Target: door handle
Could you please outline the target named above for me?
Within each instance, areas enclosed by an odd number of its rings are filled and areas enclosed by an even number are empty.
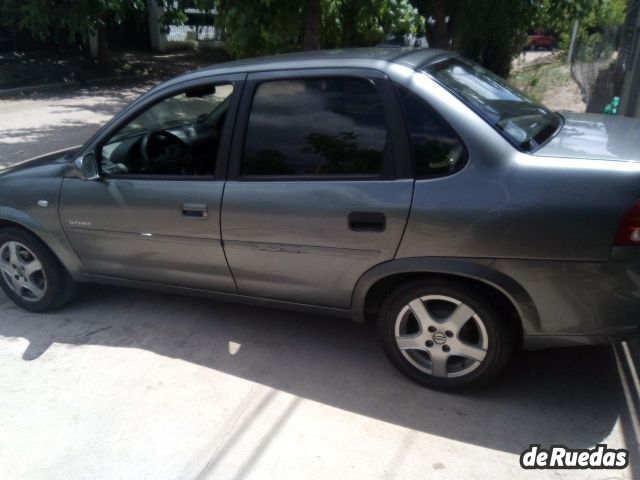
[[[181,210],[182,212],[182,216],[186,218],[199,219],[208,218],[208,205],[200,203],[184,203]]]
[[[353,231],[372,232],[383,232],[386,228],[386,217],[383,213],[375,212],[351,212],[348,217],[349,228]]]

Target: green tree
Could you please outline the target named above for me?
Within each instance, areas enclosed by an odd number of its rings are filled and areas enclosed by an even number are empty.
[[[423,20],[408,0],[244,0],[240,6],[236,0],[218,0],[218,8],[222,26],[226,33],[226,47],[230,54],[236,57],[244,57],[305,49],[346,47],[372,45],[380,42],[390,33],[414,33],[423,26]]]
[[[69,40],[73,40],[77,37],[87,39],[90,34],[96,34],[98,42],[98,60],[102,63],[106,62],[108,55],[106,32],[106,23],[108,18],[118,19],[134,10],[146,9],[146,0],[0,0],[0,22],[11,29],[28,31],[33,38],[41,40],[46,40],[50,38],[53,32],[67,36]]]

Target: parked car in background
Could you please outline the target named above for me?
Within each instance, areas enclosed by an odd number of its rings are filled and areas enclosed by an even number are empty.
[[[124,285],[346,317],[359,322],[376,320],[380,341],[391,362],[407,376],[430,387],[447,388],[486,384],[503,370],[515,349],[607,343],[640,334],[640,121],[611,116],[554,113],[537,104],[482,67],[447,50],[386,48],[302,53],[221,64],[172,79],[137,99],[80,147],[18,164],[0,173],[0,286],[17,305],[37,313],[59,308],[72,298],[75,283]]]
[[[527,41],[524,48],[530,50],[536,50],[542,48],[550,51],[553,50],[556,44],[556,39],[554,36],[545,34],[541,32],[538,32],[527,35]]]

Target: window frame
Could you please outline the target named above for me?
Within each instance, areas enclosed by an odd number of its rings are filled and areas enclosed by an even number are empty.
[[[394,91],[397,97],[397,100],[402,111],[402,118],[410,148],[411,165],[413,177],[417,180],[445,178],[459,173],[465,169],[470,162],[471,158],[471,153],[469,147],[460,134],[443,115],[438,112],[430,103],[409,88],[399,83],[394,82]],[[401,89],[405,90],[414,96],[419,102],[423,104],[425,108],[440,119],[443,123],[449,127],[460,143],[463,148],[466,155],[463,163],[459,168],[452,172],[439,174],[427,175],[418,175],[416,165],[415,151],[411,137],[411,131],[404,103],[401,97]]]
[[[408,159],[410,152],[404,125],[395,120],[404,117],[392,84],[388,77],[381,71],[365,68],[308,68],[251,73],[246,80],[238,115],[231,152],[227,179],[232,181],[253,182],[294,182],[331,181],[373,181],[394,180],[402,178],[412,178],[412,168]],[[384,156],[380,175],[241,175],[250,116],[254,98],[258,88],[261,84],[272,81],[285,80],[325,79],[332,78],[352,78],[366,81],[372,84],[378,95],[387,127],[391,146],[389,154]]]
[[[209,75],[203,77],[170,83],[152,90],[132,102],[119,114],[103,127],[90,142],[90,150],[98,160],[98,166],[101,180],[190,181],[225,181],[229,156],[231,150],[233,134],[246,77],[246,73],[235,74]],[[217,164],[213,175],[172,175],[150,174],[106,174],[102,171],[100,159],[101,150],[112,137],[135,118],[154,106],[171,97],[178,95],[191,88],[208,85],[222,85],[233,85],[233,91],[226,118],[220,136]]]

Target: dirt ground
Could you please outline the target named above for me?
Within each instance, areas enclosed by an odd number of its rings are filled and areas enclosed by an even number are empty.
[[[581,91],[572,76],[569,67],[565,64],[562,52],[535,51],[537,52],[524,52],[521,56],[514,60],[512,74],[510,80],[520,89],[528,93],[549,108],[556,111],[569,111],[582,113],[586,112],[586,105]]]

